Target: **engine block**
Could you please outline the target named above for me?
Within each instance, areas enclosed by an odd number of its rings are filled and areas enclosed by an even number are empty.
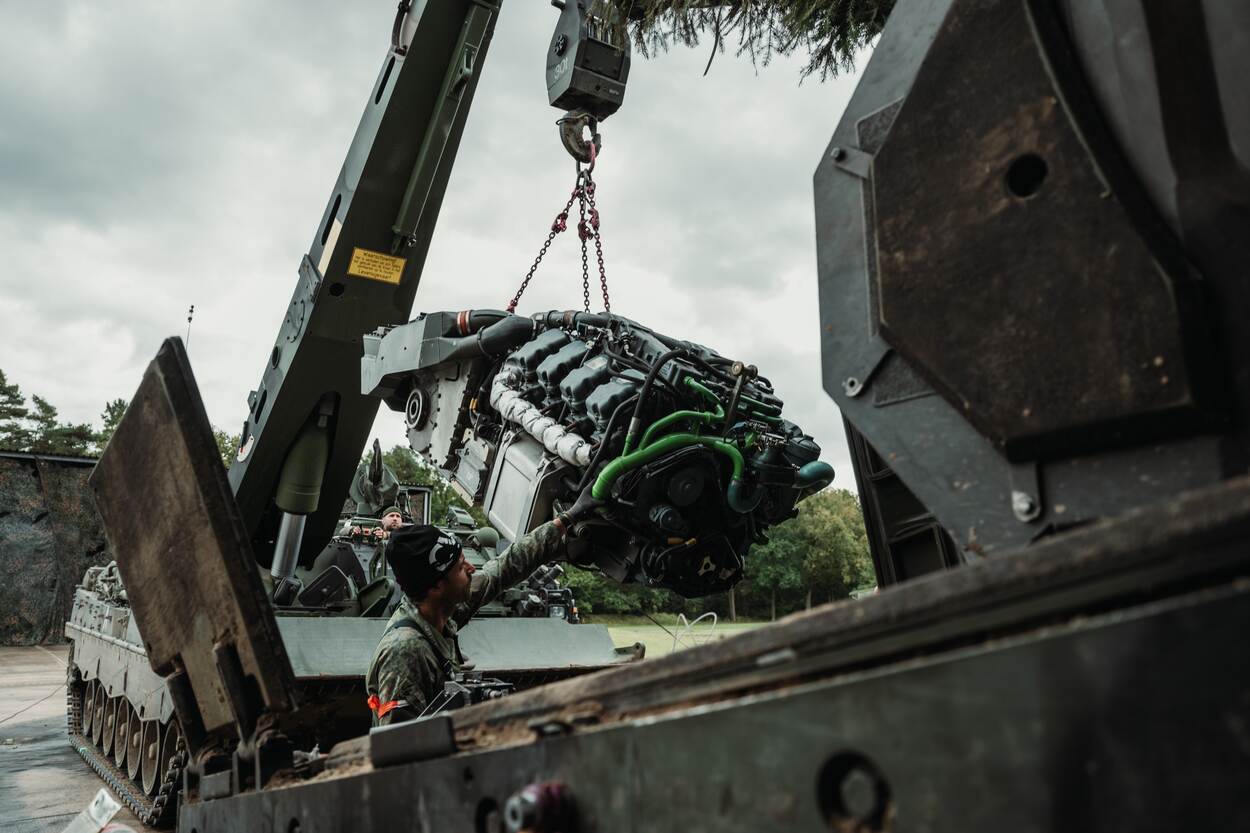
[[[442,472],[465,498],[482,507],[503,538],[513,540],[567,508],[586,487],[606,503],[598,517],[578,523],[570,536],[569,557],[576,564],[595,567],[616,580],[668,588],[690,598],[723,591],[740,581],[750,545],[764,541],[769,526],[793,516],[798,500],[829,485],[834,475],[812,438],[782,416],[783,404],[754,366],[731,360],[701,345],[673,339],[617,315],[553,311],[527,317],[491,310],[427,313],[407,324],[365,336],[362,388],[405,415],[411,447]]]

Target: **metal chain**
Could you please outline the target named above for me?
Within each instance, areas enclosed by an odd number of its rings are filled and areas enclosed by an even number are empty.
[[[586,197],[583,172],[579,171],[579,183],[577,191],[579,206],[579,216],[578,231],[581,247],[584,311],[590,313],[589,273],[587,243],[591,235],[586,216]],[[590,174],[586,173],[585,178]]]
[[[594,198],[596,187],[588,172],[585,189],[591,212],[591,224],[593,228],[598,267],[605,312],[610,316],[611,312],[609,295],[600,230],[600,219]]]
[[[550,232],[540,249],[533,263],[507,307],[509,314],[514,312],[522,296],[557,234],[566,230],[568,215],[573,203],[579,196],[581,189],[579,180],[578,186],[574,189],[562,211],[557,215],[551,226]]]
[[[592,144],[592,164],[584,169],[579,164],[575,186],[566,205],[553,221],[550,232],[540,249],[534,261],[507,307],[508,312],[513,313],[556,236],[567,229],[568,216],[574,201],[578,201],[579,213],[578,232],[581,244],[582,275],[583,281],[583,307],[586,312],[590,312],[590,282],[588,241],[594,239],[599,276],[605,311],[610,315],[610,302],[600,230],[600,215],[595,203],[596,185],[592,177],[594,165]]]

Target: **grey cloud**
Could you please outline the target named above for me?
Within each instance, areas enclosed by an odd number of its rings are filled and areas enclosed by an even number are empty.
[[[376,33],[389,14],[382,4],[362,15],[345,14],[330,2],[287,5],[228,3],[212,9],[147,2],[118,6],[84,2],[14,4],[7,7],[0,47],[7,68],[0,75],[0,159],[0,182],[11,210],[28,210],[38,217],[76,218],[93,225],[108,225],[120,214],[156,217],[184,198],[193,203],[198,187],[214,168],[232,163],[233,139],[267,120],[285,121],[307,112],[309,101],[291,91],[313,85],[335,99],[336,70],[317,57],[340,54],[344,44],[374,43],[379,57],[386,46]],[[336,114],[331,124],[347,136],[355,123]],[[357,108],[371,79],[364,79],[351,96]],[[330,14],[337,18],[334,26],[323,25]]]
[[[0,42],[0,246],[6,253],[0,284],[5,329],[0,366],[26,389],[48,396],[72,420],[95,419],[106,399],[129,395],[162,336],[184,332],[186,305],[197,304],[190,353],[212,422],[232,431],[256,382],[294,282],[298,262],[312,236],[387,47],[394,2],[229,2],[195,6],[141,2],[102,4],[67,2],[8,4]],[[814,433],[840,469],[841,420],[820,388],[810,176],[854,81],[798,85],[800,62],[779,60],[760,70],[724,54],[702,78],[707,51],[678,50],[649,61],[636,55],[625,106],[602,126],[606,142],[598,173],[614,308],[650,325],[757,363],[779,386],[791,417]],[[543,60],[556,13],[545,3],[511,0],[504,8],[465,134],[417,300],[417,308],[502,304],[513,292],[572,183],[573,165],[559,145],[543,85]],[[561,238],[526,300],[531,309],[581,305],[576,237]],[[775,327],[763,317],[788,304],[804,308],[792,326]],[[403,441],[399,418],[384,411],[376,431],[390,442]]]

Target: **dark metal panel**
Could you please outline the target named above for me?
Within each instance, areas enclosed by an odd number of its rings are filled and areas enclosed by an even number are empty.
[[[176,338],[165,341],[151,365],[89,480],[153,671],[167,678],[180,721],[193,751],[206,732],[234,735],[236,723],[247,733],[261,710],[285,711],[294,705],[294,677],[221,463],[220,456],[181,342]]]
[[[935,516],[967,558],[1009,552],[1064,527],[1115,514],[1243,470],[1241,445],[1226,434],[1174,440],[1033,463],[1030,478],[1037,488],[1035,514],[1018,515],[1013,508],[1013,485],[1019,470],[969,420],[963,409],[940,397],[912,363],[890,349],[876,327],[876,259],[881,252],[872,227],[882,207],[874,203],[871,185],[834,157],[839,148],[876,153],[889,144],[891,127],[929,48],[952,3],[899,3],[814,177],[824,386],[846,417],[923,505]],[[930,327],[975,330],[962,308],[931,322]],[[974,63],[962,85],[980,83],[975,65],[987,40],[963,50]],[[911,188],[925,190],[936,175],[926,171],[912,181]],[[1220,318],[1246,317],[1237,305],[1221,305]],[[1012,358],[988,351],[975,360],[991,364]],[[999,6],[1025,16],[1025,5],[1003,1]],[[1221,39],[1235,42],[1237,31],[1228,31]],[[1122,313],[1130,318],[1136,310],[1132,305]],[[1241,387],[1241,373],[1229,380]]]
[[[1211,326],[1221,347],[1221,366],[1232,382],[1227,389],[1241,414],[1250,412],[1250,331],[1243,325],[1250,313],[1250,286],[1244,278],[1250,258],[1250,156],[1250,102],[1245,79],[1250,76],[1250,4],[1220,0],[1198,0],[1184,4],[1099,0],[1033,0],[1033,6],[1062,13],[1074,56],[1111,137],[1154,208],[1202,274],[1211,303]],[[1247,426],[1243,420],[1236,430],[1240,443],[1228,449],[1230,471],[1245,469]]]
[[[393,829],[398,812],[414,830],[489,829],[482,821],[528,783],[559,781],[578,802],[578,831],[873,830],[913,831],[1242,830],[1250,823],[1250,800],[1242,787],[1250,776],[1246,728],[1250,723],[1250,657],[1220,637],[1250,628],[1250,584],[1226,580],[1101,606],[1087,604],[1083,616],[1038,621],[1017,605],[1019,631],[916,652],[891,653],[836,674],[654,714],[625,714],[620,722],[540,739],[537,735],[478,752],[407,764],[391,749],[383,766],[370,772],[350,763],[307,784],[182,806],[179,825],[204,831],[236,829],[321,831]],[[1229,556],[1226,527],[1172,541],[1172,559],[1208,564]],[[1099,556],[1078,546],[1068,554],[1085,565],[1075,572],[1093,579]],[[1074,574],[1050,582],[1078,589],[1082,579]],[[933,584],[956,580],[961,572],[936,577]],[[1234,523],[1243,543],[1245,520]]]
[[[607,629],[599,626],[570,625],[562,619],[502,617],[473,620],[460,631],[460,648],[477,672],[491,674],[506,670],[515,674],[556,669],[584,669],[617,664],[627,658],[617,654]],[[296,677],[342,677],[363,679],[387,620],[378,618],[284,616],[276,620]]]
[[[850,448],[853,468],[878,586],[883,587],[956,565],[960,558],[958,548],[933,516],[849,421],[843,421]]]
[[[386,625],[387,619],[340,616],[282,616],[275,619],[296,678],[348,678],[362,682],[373,652]]]
[[[853,669],[884,657],[907,656],[1047,622],[1061,622],[1086,612],[1158,597],[1175,589],[1246,574],[1250,569],[1245,541],[1250,538],[1250,478],[1244,477],[1048,538],[1014,558],[988,559],[902,585],[852,603],[834,604],[703,648],[513,696],[457,713],[457,725],[467,730],[476,724],[518,723],[582,704],[594,705],[599,712],[656,712],[661,706],[707,699],[718,695]]]
[[[879,360],[885,345],[861,337],[871,318],[867,302],[867,265],[872,247],[866,242],[865,211],[857,178],[837,168],[839,148],[860,146],[856,125],[859,120],[905,97],[913,75],[952,0],[918,0],[896,6],[814,175],[822,353],[825,391],[842,391],[843,382],[850,376],[865,380]],[[838,357],[836,371],[828,357]]]
[[[1195,278],[1182,258],[1159,256],[1167,240],[1145,241],[1091,149],[1096,137],[1074,125],[1068,91],[1056,87],[1039,52],[1030,18],[1019,5],[998,0],[958,0],[944,21],[872,167],[881,334],[979,429],[1014,460],[1049,458],[1213,425],[1209,390],[1200,387],[1212,364]]]

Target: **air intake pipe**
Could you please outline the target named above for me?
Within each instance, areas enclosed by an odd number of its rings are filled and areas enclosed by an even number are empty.
[[[456,314],[456,322],[451,335],[440,335],[425,342],[434,346],[428,357],[424,347],[422,355],[423,364],[430,365],[452,360],[472,359],[484,356],[493,358],[501,356],[532,338],[537,331],[537,326],[534,321],[526,317],[500,313],[503,317],[492,320],[496,311],[463,311]],[[462,334],[462,326],[470,332]]]
[[[460,310],[456,315],[454,336],[466,336],[475,334],[484,328],[494,324],[510,316],[506,311],[489,309]]]
[[[566,311],[558,310],[553,310],[546,313],[537,313],[533,315],[533,320],[538,324],[540,329],[564,328],[570,329],[580,325],[599,327],[606,327],[611,323],[612,317],[604,313],[594,313],[570,310]]]

